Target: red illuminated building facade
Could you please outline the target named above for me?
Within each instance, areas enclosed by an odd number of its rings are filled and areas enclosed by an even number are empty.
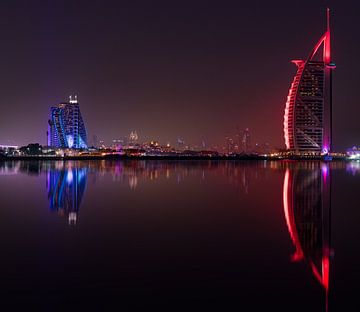
[[[286,103],[284,118],[284,137],[287,150],[297,153],[327,154],[332,148],[331,144],[332,136],[332,71],[335,66],[331,61],[330,31],[329,16],[329,9],[327,9],[327,29],[313,49],[306,60],[295,60],[291,61],[297,66],[297,71],[290,88]]]

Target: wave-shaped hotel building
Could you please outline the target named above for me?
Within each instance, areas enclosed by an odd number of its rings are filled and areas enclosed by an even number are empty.
[[[295,60],[291,61],[297,66],[297,71],[290,88],[287,99],[284,117],[284,137],[287,150],[297,154],[326,154],[332,150],[332,71],[335,67],[331,60],[329,9],[327,9],[327,29],[313,49],[306,60]]]
[[[69,102],[63,102],[56,106],[50,108],[50,118],[48,122],[49,129],[48,134],[48,145],[52,147],[61,148],[87,148],[87,135],[85,125],[81,115],[79,104],[76,95],[73,100],[71,96]]]

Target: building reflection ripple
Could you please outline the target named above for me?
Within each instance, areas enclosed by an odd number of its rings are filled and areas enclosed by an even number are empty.
[[[66,166],[62,162],[62,166],[52,166],[48,168],[46,181],[47,185],[47,190],[50,210],[55,211],[59,214],[67,216],[69,224],[76,225],[78,211],[85,191],[87,178],[87,168],[72,165],[72,163],[67,163]]]
[[[283,188],[283,203],[286,222],[295,250],[291,257],[293,262],[305,261],[308,265],[317,281],[321,284],[325,291],[326,301],[326,310],[328,310],[329,275],[330,273],[330,228],[331,194],[330,171],[328,163],[312,162],[298,163],[288,166],[285,172]]]

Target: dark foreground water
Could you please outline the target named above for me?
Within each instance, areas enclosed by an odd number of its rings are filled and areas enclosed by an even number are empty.
[[[25,310],[50,311],[320,311],[355,311],[359,311],[357,281],[360,277],[360,163],[283,162],[189,161],[136,161],[22,162],[0,162],[0,305],[3,311]]]

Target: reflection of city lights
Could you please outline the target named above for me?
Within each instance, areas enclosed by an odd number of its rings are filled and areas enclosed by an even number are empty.
[[[70,212],[68,217],[68,221],[69,225],[76,225],[77,217],[77,216],[76,212]]]
[[[324,182],[326,182],[326,181],[328,174],[328,165],[326,164],[322,164],[321,168]]]
[[[68,184],[72,184],[73,182],[73,173],[71,169],[68,169],[67,174],[67,182]]]
[[[137,177],[135,174],[134,176],[130,176],[129,179],[129,185],[130,189],[135,190],[137,186],[138,182]]]
[[[353,161],[349,162],[346,166],[346,171],[350,173],[355,176],[356,174],[360,174],[360,162],[358,159],[357,161]]]

